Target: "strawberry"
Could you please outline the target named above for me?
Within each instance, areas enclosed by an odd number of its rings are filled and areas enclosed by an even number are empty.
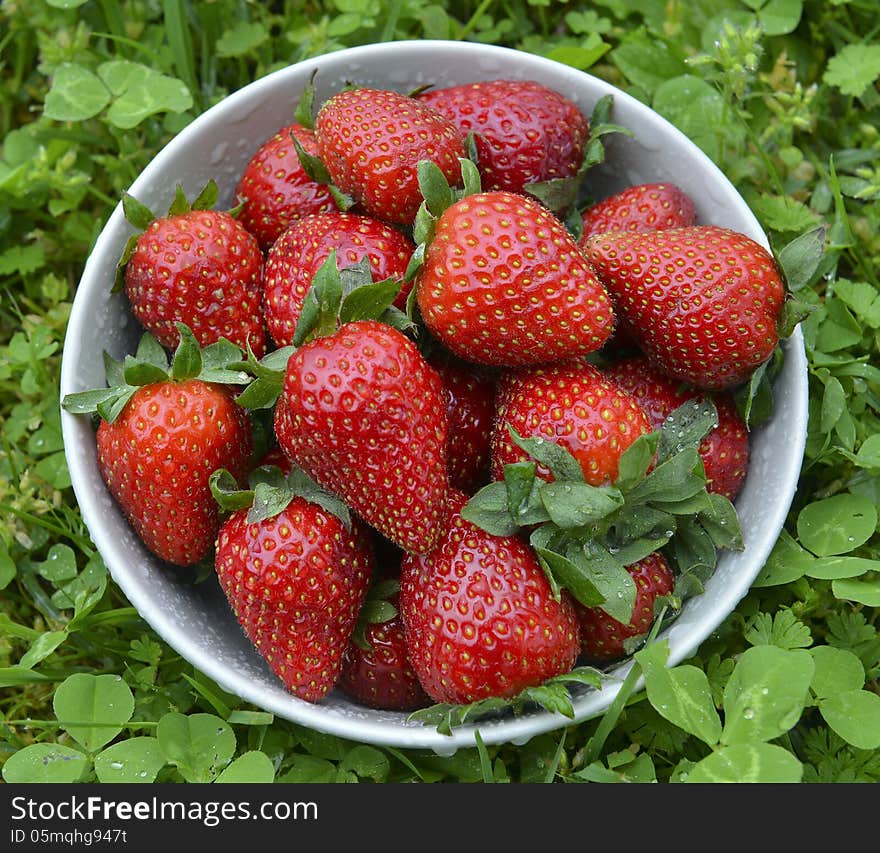
[[[245,228],[255,235],[263,251],[267,251],[279,236],[296,220],[307,215],[327,213],[337,210],[329,189],[308,176],[301,163],[291,137],[295,138],[309,154],[317,156],[317,148],[312,130],[294,122],[283,127],[263,143],[246,165],[236,188],[236,195],[244,204],[238,219]]]
[[[719,392],[710,396],[718,412],[718,426],[700,443],[699,452],[705,468],[708,491],[723,495],[732,501],[740,491],[746,476],[749,457],[749,438],[746,426],[730,394]],[[626,358],[607,367],[604,372],[622,388],[636,399],[649,418],[654,429],[659,429],[667,417],[686,400],[707,396],[684,386],[655,370],[645,357],[637,355]]]
[[[439,216],[416,279],[418,302],[424,322],[441,343],[461,358],[481,364],[519,366],[569,359],[599,349],[609,336],[615,320],[610,299],[563,224],[536,200],[504,191],[470,194],[448,206]]]
[[[428,360],[441,377],[447,394],[447,410],[449,425],[448,464],[450,485],[468,493],[483,480],[487,479],[491,428],[494,412],[495,382],[492,378],[475,366],[433,353]]]
[[[404,549],[419,552],[429,551],[440,534],[447,490],[447,429],[446,400],[441,380],[408,338],[398,331],[372,319],[343,324],[335,333],[314,339],[294,352],[288,360],[282,393],[276,406],[275,427],[279,443],[291,460],[325,488],[342,498],[349,506],[378,531]]]
[[[215,564],[219,583],[244,632],[288,690],[305,701],[316,702],[325,697],[338,680],[344,657],[372,576],[373,556],[369,531],[360,521],[350,519],[342,506],[327,509],[328,496],[318,494],[316,487],[295,474],[287,482],[291,487],[277,505],[255,513],[256,506],[236,509],[224,522],[218,534]]]
[[[371,590],[362,610],[359,625],[364,622],[361,635],[357,630],[345,653],[338,686],[347,695],[366,706],[386,710],[410,711],[427,705],[430,701],[409,661],[403,625],[398,608],[399,598],[399,582],[392,580],[380,582],[373,588],[390,590],[378,601]],[[375,610],[372,614],[364,611]]]
[[[668,183],[647,183],[631,186],[588,207],[582,214],[583,231],[579,243],[583,246],[591,235],[614,231],[621,231],[633,233],[660,230],[695,225],[695,209],[693,201],[676,185]]]
[[[655,552],[628,567],[627,571],[636,583],[636,598],[631,620],[625,624],[613,618],[600,607],[586,607],[575,601],[574,605],[581,632],[581,652],[586,659],[595,663],[607,663],[624,657],[627,653],[625,641],[648,632],[654,620],[654,602],[657,597],[672,594],[674,579],[668,563],[660,552]]]
[[[636,400],[593,366],[578,362],[568,362],[508,373],[500,380],[496,409],[496,420],[491,439],[492,474],[494,479],[502,480],[504,465],[526,459],[528,455],[512,441],[508,425],[524,438],[538,438],[554,442],[566,449],[579,462],[587,483],[597,486],[616,480],[620,456],[638,437],[651,431],[650,421]],[[538,476],[550,480],[552,476],[546,467],[538,464]]]
[[[263,256],[256,238],[230,214],[224,211],[205,209],[204,205],[216,197],[216,187],[210,184],[191,207],[180,190],[167,216],[158,217],[130,196],[125,197],[125,208],[131,222],[144,229],[142,234],[133,236],[120,262],[120,274],[134,317],[167,348],[175,348],[179,341],[176,323],[183,323],[191,329],[202,347],[225,338],[244,349],[249,344],[258,358],[265,354],[265,332],[260,305]]]
[[[251,423],[245,411],[234,401],[231,388],[201,379],[202,359],[192,331],[180,327],[181,342],[170,369],[159,344],[147,334],[139,347],[139,359],[128,358],[125,365],[110,363],[110,387],[66,396],[62,405],[75,414],[98,411],[103,417],[97,429],[98,468],[109,490],[141,540],[152,553],[173,565],[188,566],[201,561],[211,553],[220,523],[219,509],[211,496],[209,479],[213,471],[225,465],[235,478],[243,478],[247,472],[253,446]],[[241,360],[241,352],[232,346],[228,361]],[[228,381],[241,381],[246,378],[230,372]]]
[[[332,181],[344,193],[348,194],[367,212],[381,219],[404,225],[412,224],[422,200],[418,185],[417,164],[424,159],[437,164],[450,183],[458,183],[461,172],[459,158],[465,156],[463,137],[451,121],[420,100],[389,90],[369,88],[343,90],[330,98],[321,106],[315,119],[315,134],[320,157]]]
[[[695,226],[637,234],[609,233],[588,238],[585,251],[599,278],[604,282],[627,329],[654,365],[668,375],[702,389],[723,389],[743,382],[770,356],[778,343],[777,326],[785,297],[785,286],[774,259],[768,251],[746,235],[716,226]]]
[[[343,268],[355,265],[367,258],[373,278],[377,281],[393,278],[404,279],[408,263],[415,247],[409,239],[397,230],[373,218],[349,213],[333,212],[299,218],[279,237],[268,252],[263,277],[263,309],[269,333],[278,347],[291,344],[304,301],[316,273],[332,251],[336,252],[337,267]],[[393,302],[396,307],[404,309],[411,285],[404,285]]]
[[[468,703],[491,697],[509,698],[552,677],[570,671],[576,659],[581,641],[572,604],[565,591],[557,601],[532,549],[518,538],[494,536],[465,521],[459,514],[467,499],[462,493],[451,494],[447,530],[431,553],[404,556],[401,569],[400,609],[411,662],[425,691],[435,702]]]
[[[475,133],[477,160],[485,189],[524,193],[530,183],[573,176],[580,167],[589,133],[589,123],[575,104],[561,94],[535,81],[496,79],[426,91],[418,98],[452,120],[463,136]]]

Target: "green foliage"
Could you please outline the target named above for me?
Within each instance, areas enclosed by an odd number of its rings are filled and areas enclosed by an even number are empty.
[[[689,781],[840,782],[880,780],[880,544],[876,508],[880,503],[880,210],[880,45],[872,3],[801,0],[730,0],[671,4],[661,0],[597,0],[589,9],[554,0],[430,3],[407,0],[329,0],[281,4],[50,0],[4,3],[0,12],[0,562],[0,759],[4,781],[253,782]],[[809,434],[800,480],[786,528],[750,592],[692,658],[669,669],[665,644],[651,642],[640,651],[619,698],[605,716],[515,745],[463,749],[451,757],[357,744],[305,729],[242,703],[197,672],[152,633],[111,580],[87,533],[70,487],[60,431],[58,373],[70,302],[93,242],[116,204],[154,154],[195,116],[245,84],[288,64],[352,45],[411,38],[451,38],[510,46],[589,70],[663,113],[713,158],[751,204],[809,314],[802,322],[811,382]],[[247,364],[255,406],[270,406],[284,354]]]

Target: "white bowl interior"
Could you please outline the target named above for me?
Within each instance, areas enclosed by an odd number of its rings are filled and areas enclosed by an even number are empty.
[[[744,233],[766,246],[768,240],[754,216],[722,172],[685,136],[643,104],[597,78],[542,58],[508,49],[468,43],[415,41],[352,48],[300,63],[254,82],[197,118],[156,156],[129,191],[155,210],[166,210],[178,182],[191,198],[212,176],[221,187],[221,204],[230,205],[239,174],[260,144],[291,119],[300,94],[315,68],[318,104],[347,81],[407,91],[430,82],[439,86],[501,77],[537,80],[570,97],[588,117],[596,101],[606,93],[614,96],[613,120],[633,130],[635,138],[608,137],[607,163],[589,173],[590,188],[597,199],[635,183],[660,180],[674,181],[695,200],[699,222],[726,226]],[[175,650],[228,691],[283,718],[357,741],[391,746],[429,748],[443,755],[475,743],[473,724],[442,736],[432,727],[407,722],[405,714],[375,711],[356,706],[336,691],[318,705],[290,696],[245,638],[215,581],[192,585],[144,549],[110,496],[98,472],[94,431],[88,418],[62,412],[64,441],[74,489],[84,520],[115,581],[138,611]],[[690,656],[741,600],[768,556],[787,514],[799,476],[806,431],[807,405],[806,363],[799,329],[785,344],[785,365],[775,384],[775,411],[771,422],[753,432],[749,475],[737,503],[746,545],[744,552],[725,552],[702,594],[687,601],[680,615],[662,635],[669,640],[671,666]],[[61,395],[104,385],[103,352],[119,357],[133,350],[141,333],[122,295],[111,293],[116,265],[131,229],[118,205],[103,230],[87,262],[74,301],[62,358]],[[479,722],[480,734],[485,743],[520,742],[572,722],[565,717],[538,710],[522,716]],[[574,702],[578,722],[601,713],[613,699],[630,665],[611,670],[606,687],[579,692]]]

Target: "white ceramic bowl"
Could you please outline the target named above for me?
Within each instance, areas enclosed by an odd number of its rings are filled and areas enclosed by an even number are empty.
[[[677,183],[695,200],[699,223],[728,226],[767,246],[767,238],[746,204],[725,176],[689,139],[643,104],[599,79],[552,61],[509,49],[459,42],[411,41],[351,48],[299,63],[248,85],[198,117],[155,157],[129,191],[154,210],[166,210],[179,181],[190,198],[213,176],[221,187],[221,203],[230,206],[239,174],[260,143],[292,118],[300,93],[316,68],[317,104],[348,81],[405,91],[429,82],[440,86],[502,77],[537,80],[573,99],[588,117],[600,96],[614,95],[613,121],[634,131],[635,138],[608,137],[607,163],[588,174],[596,198],[636,183],[662,180]],[[63,436],[75,494],[89,530],[112,575],[135,608],[176,651],[228,691],[285,719],[357,741],[391,746],[429,748],[443,754],[474,743],[474,727],[468,724],[446,737],[430,726],[408,723],[405,714],[374,711],[354,705],[336,691],[318,705],[292,698],[247,641],[215,581],[190,586],[143,548],[110,496],[98,472],[94,431],[88,418],[62,412]],[[806,432],[807,406],[806,363],[799,329],[785,344],[785,365],[775,384],[775,409],[772,422],[754,432],[748,480],[737,502],[746,544],[745,551],[725,553],[702,594],[687,601],[678,619],[663,633],[670,645],[670,666],[691,655],[741,600],[764,563],[781,529],[798,481]],[[122,296],[111,294],[115,268],[131,230],[119,206],[115,209],[89,257],[75,297],[63,352],[61,395],[104,385],[103,350],[118,358],[133,350],[141,333]],[[484,743],[524,743],[535,735],[569,724],[568,718],[542,711],[478,724]],[[615,696],[629,665],[620,665],[601,690],[586,689],[575,698],[577,721],[601,714]]]

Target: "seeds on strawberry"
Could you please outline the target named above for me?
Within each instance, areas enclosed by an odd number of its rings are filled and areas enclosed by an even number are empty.
[[[298,697],[313,703],[326,696],[338,679],[344,656],[372,575],[373,559],[368,531],[355,519],[349,533],[339,518],[301,497],[294,497],[278,515],[249,524],[247,508],[236,511],[224,522],[218,537],[216,565],[218,580],[245,633],[287,688]]]
[[[415,248],[410,240],[399,231],[373,218],[349,213],[332,212],[300,218],[281,235],[268,252],[263,277],[263,310],[269,333],[278,347],[291,344],[304,301],[316,272],[335,248],[338,268],[352,267],[367,257],[374,282],[394,277],[403,281],[409,260]],[[403,285],[395,300],[395,307],[404,309],[411,285]]]
[[[627,571],[636,583],[636,599],[632,617],[629,623],[624,624],[610,616],[599,607],[586,607],[575,601],[574,605],[581,631],[582,653],[585,658],[594,663],[607,663],[625,657],[627,653],[625,644],[627,640],[648,633],[654,620],[654,603],[657,597],[670,594],[675,582],[668,563],[661,553],[656,552],[628,567]]]
[[[346,694],[367,707],[389,710],[409,711],[430,704],[430,699],[420,685],[418,678],[409,660],[403,625],[399,611],[399,594],[388,597],[388,602],[397,612],[389,619],[372,622],[365,627],[363,646],[353,638],[345,653],[338,686]]]
[[[749,436],[745,425],[730,394],[719,392],[710,395],[718,414],[718,425],[702,442],[699,449],[706,473],[708,491],[720,494],[733,501],[741,489],[746,477],[749,457]],[[644,356],[629,356],[607,367],[604,372],[622,388],[636,399],[649,418],[654,429],[660,428],[667,417],[686,400],[705,396],[658,372]]]
[[[97,431],[98,465],[105,482],[141,540],[157,557],[179,566],[193,565],[209,555],[220,524],[219,511],[207,483],[214,470],[224,466],[238,479],[246,474],[252,447],[251,427],[245,411],[235,404],[228,390],[194,378],[180,382],[168,381],[143,386],[135,392],[113,424],[102,420]]]
[[[283,127],[261,145],[246,166],[236,187],[236,196],[245,202],[238,219],[246,229],[256,236],[263,251],[267,251],[280,235],[293,221],[308,215],[326,213],[336,210],[336,205],[327,186],[317,183],[308,176],[302,166],[291,137],[295,137],[308,153],[317,156],[317,148],[312,130],[295,123]]]
[[[491,442],[493,479],[502,480],[504,465],[529,458],[513,441],[507,425],[525,438],[539,438],[558,443],[570,452],[580,464],[587,483],[598,486],[616,480],[620,456],[638,437],[651,431],[650,421],[635,399],[589,364],[569,362],[508,373],[500,379],[496,407],[496,419]],[[538,464],[538,476],[550,480],[552,476],[545,466]]]
[[[459,493],[450,498],[450,511],[445,534],[429,554],[404,556],[401,572],[400,608],[411,662],[425,691],[436,702],[467,703],[490,697],[509,698],[556,675],[569,671],[575,663],[581,641],[569,594],[563,592],[560,600],[554,599],[549,583],[531,548],[516,537],[496,537],[463,520],[460,511],[467,499]]]
[[[447,431],[446,398],[440,378],[409,339],[395,329],[375,321],[367,320],[342,325],[336,333],[315,339],[298,349],[288,361],[283,391],[276,408],[275,427],[279,443],[290,458],[322,486],[340,497],[358,514],[381,533],[407,551],[427,552],[441,533],[447,489]]]
[[[419,306],[427,327],[449,349],[461,358],[481,364],[519,366],[573,358],[599,349],[611,333],[614,317],[611,301],[562,223],[537,201],[508,192],[499,191],[469,195],[448,207],[437,220],[434,238],[428,245],[416,283]]]
[[[588,122],[576,105],[561,94],[535,81],[498,79],[430,90],[420,95],[420,99],[453,121],[464,136],[474,131],[480,172],[485,190],[500,189],[522,194],[530,183],[573,176],[583,160],[583,149],[589,135]]]
[[[260,306],[261,294],[260,282],[263,258],[257,239],[227,212],[210,210],[192,210],[154,220],[139,238],[135,250],[125,266],[125,287],[135,318],[167,348],[174,348],[180,340],[175,323],[182,322],[190,328],[203,347],[224,338],[244,348],[249,344],[258,358],[265,354],[265,333]]]
[[[431,355],[429,362],[439,374],[446,390],[449,427],[448,462],[450,485],[465,492],[470,492],[488,477],[491,426],[494,418],[495,380],[486,373],[473,365],[438,355]]]
[[[596,234],[614,231],[621,231],[631,233],[662,230],[678,227],[691,226],[695,224],[695,209],[693,201],[676,185],[668,183],[647,183],[629,187],[590,206],[582,213],[583,233],[578,245],[584,246],[588,238]]]
[[[369,87],[338,92],[322,105],[315,119],[315,133],[319,154],[330,176],[339,189],[353,197],[367,212],[381,219],[404,225],[411,224],[422,201],[418,185],[417,166],[420,160],[430,160],[438,166],[451,184],[459,183],[461,176],[460,158],[465,156],[463,137],[450,120],[419,100],[393,91]]]
[[[593,236],[586,243],[586,255],[613,298],[616,309],[639,346],[657,367],[669,375],[702,389],[722,389],[745,381],[772,353],[778,342],[777,324],[785,297],[785,287],[774,259],[767,250],[744,234],[714,226],[694,226],[661,231],[632,234],[613,233]]]

